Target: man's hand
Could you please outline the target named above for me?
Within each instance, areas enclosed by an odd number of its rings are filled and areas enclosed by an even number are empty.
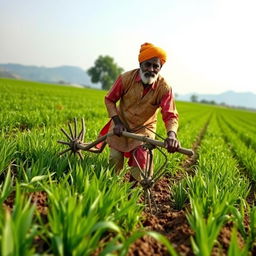
[[[169,153],[173,153],[177,151],[180,146],[180,144],[177,138],[176,139],[176,135],[175,132],[171,131],[169,133],[168,131],[168,136],[165,140],[165,142],[164,140],[165,146],[166,148]]]
[[[114,134],[120,137],[121,136],[123,131],[126,131],[126,129],[124,125],[122,124],[116,124],[113,129]]]
[[[126,129],[119,117],[116,115],[117,116],[113,116],[112,118],[115,124],[114,128],[113,129],[114,134],[120,137],[121,136],[123,131],[126,131]]]

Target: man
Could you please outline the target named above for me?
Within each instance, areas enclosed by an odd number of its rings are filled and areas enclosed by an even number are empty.
[[[172,90],[165,80],[159,73],[163,65],[166,61],[166,54],[164,50],[150,43],[145,43],[141,46],[138,58],[140,64],[140,68],[129,71],[119,76],[105,98],[105,104],[110,117],[112,120],[110,124],[109,130],[114,132],[115,135],[108,137],[107,142],[110,147],[110,164],[115,167],[117,171],[123,169],[124,157],[128,155],[129,159],[128,163],[131,168],[131,173],[134,178],[139,181],[141,180],[140,169],[145,169],[147,160],[147,152],[142,146],[142,142],[121,136],[122,131],[127,131],[154,138],[157,120],[157,109],[161,109],[162,118],[165,124],[167,135],[165,142],[168,152],[173,153],[179,148],[179,143],[177,139],[178,119],[178,114],[176,109]],[[119,106],[116,104],[119,100]]]

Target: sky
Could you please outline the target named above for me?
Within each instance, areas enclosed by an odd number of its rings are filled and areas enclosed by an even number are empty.
[[[115,62],[126,71],[139,67],[138,55],[141,44],[149,42],[163,48],[168,53],[168,59],[160,73],[168,80],[175,93],[179,94],[194,93],[206,93],[215,94],[230,90],[238,92],[256,92],[256,35],[255,31],[256,19],[256,0],[250,0],[131,0],[127,1],[115,0],[100,0],[96,1],[82,0],[43,0],[0,0],[0,63],[15,63],[51,67],[66,65],[77,66],[85,70],[92,66],[99,55],[108,55],[114,58]]]

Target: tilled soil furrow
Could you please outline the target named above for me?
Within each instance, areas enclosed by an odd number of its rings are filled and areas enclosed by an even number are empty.
[[[187,256],[194,255],[192,249],[190,237],[194,234],[188,223],[185,210],[181,210],[179,211],[174,209],[171,204],[170,189],[170,183],[178,182],[183,178],[185,173],[191,172],[196,164],[198,157],[197,150],[205,134],[211,118],[211,116],[201,130],[192,148],[195,153],[193,157],[185,160],[181,163],[181,166],[184,171],[177,172],[171,179],[168,174],[159,180],[159,181],[153,188],[153,193],[157,206],[161,210],[157,213],[151,215],[149,210],[146,206],[143,216],[144,219],[142,223],[144,228],[147,230],[152,230],[163,234],[172,244],[177,252],[181,255]],[[165,247],[165,246],[148,236],[144,236],[136,241],[130,248],[128,254],[129,256],[136,255],[141,256],[143,255],[148,256],[153,255],[157,256],[164,255],[169,255]]]

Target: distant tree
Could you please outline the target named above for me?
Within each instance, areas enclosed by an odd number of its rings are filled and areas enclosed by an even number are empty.
[[[115,63],[113,58],[109,56],[102,56],[100,55],[96,61],[95,60],[94,66],[90,68],[87,72],[90,77],[91,77],[91,81],[92,83],[96,83],[100,82],[102,86],[102,89],[107,90],[109,89],[117,78],[120,73],[124,70]]]
[[[192,97],[190,98],[192,102],[198,102],[198,96],[194,94],[190,96]]]
[[[63,81],[65,80],[59,80],[58,83],[61,84],[68,84],[70,83]]]

